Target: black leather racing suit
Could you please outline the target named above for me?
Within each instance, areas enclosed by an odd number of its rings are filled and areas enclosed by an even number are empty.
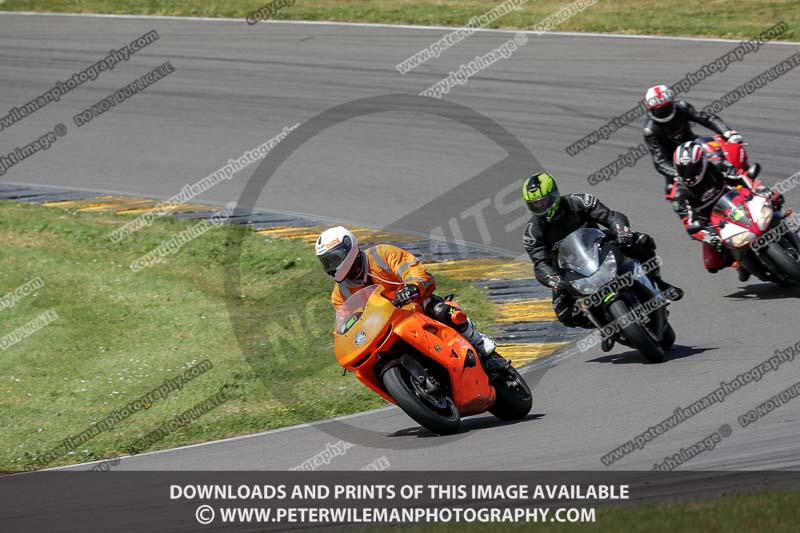
[[[691,130],[691,122],[699,124],[721,135],[730,129],[726,123],[718,116],[697,109],[688,102],[680,100],[675,102],[676,111],[674,117],[668,122],[660,123],[648,117],[644,127],[644,139],[651,153],[656,170],[664,176],[668,192],[677,173],[673,163],[673,155],[676,148],[681,144],[697,137]]]
[[[579,193],[561,197],[557,213],[553,220],[549,221],[543,216],[532,216],[524,231],[523,244],[532,261],[536,278],[542,285],[549,286],[548,280],[550,276],[562,274],[557,268],[556,255],[552,250],[553,246],[573,232],[583,227],[596,228],[603,226],[612,230],[618,225],[629,227],[629,220],[624,214],[611,210],[589,193]],[[573,315],[574,298],[562,289],[553,291],[553,307],[559,321],[569,327],[595,327],[582,315]],[[645,261],[655,256],[655,244],[650,237],[642,234],[635,240],[636,244],[626,249],[632,257]]]
[[[727,190],[726,186],[735,187],[740,185],[752,190],[753,186],[752,180],[735,172],[735,168],[730,163],[723,162],[709,162],[704,178],[692,188],[683,183],[679,182],[673,203],[674,208],[687,228],[694,222],[700,222],[705,228],[710,223],[711,213],[718,200]],[[705,229],[693,235],[694,239],[703,240],[708,233]]]

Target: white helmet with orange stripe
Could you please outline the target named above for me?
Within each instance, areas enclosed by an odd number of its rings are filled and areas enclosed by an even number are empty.
[[[320,261],[326,274],[333,277],[336,282],[342,282],[350,272],[360,253],[358,242],[354,234],[342,226],[338,226],[325,230],[318,238],[315,245],[315,254]]]
[[[645,107],[649,115],[654,121],[662,123],[668,122],[675,116],[676,110],[674,100],[674,93],[667,85],[658,85],[648,89],[645,96]]]

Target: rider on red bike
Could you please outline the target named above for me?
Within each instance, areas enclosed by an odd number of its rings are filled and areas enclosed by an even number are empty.
[[[743,144],[742,136],[729,127],[722,118],[714,114],[697,109],[685,100],[675,100],[674,92],[667,85],[657,85],[648,89],[645,96],[645,106],[648,117],[644,126],[644,140],[651,153],[656,170],[665,177],[665,198],[669,201],[674,197],[677,172],[672,162],[672,154],[679,145],[698,138],[691,128],[692,123],[699,124],[713,131],[730,143]]]
[[[687,231],[698,223],[703,229],[698,232],[690,232],[691,237],[704,243],[703,250],[704,265],[708,272],[715,273],[721,269],[734,264],[733,258],[727,251],[715,229],[709,226],[711,213],[718,200],[726,191],[728,187],[745,187],[760,195],[770,197],[775,209],[780,210],[783,204],[783,196],[760,183],[757,178],[757,169],[753,169],[749,173],[726,160],[717,142],[704,143],[699,140],[693,140],[681,144],[674,152],[673,162],[678,176],[678,182],[672,203],[675,210],[679,215]],[[751,273],[739,264],[737,268],[740,281],[747,281]]]

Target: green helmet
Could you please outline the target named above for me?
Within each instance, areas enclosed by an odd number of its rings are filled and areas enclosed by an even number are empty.
[[[533,175],[526,179],[523,186],[523,198],[529,210],[535,215],[539,216],[546,215],[547,220],[551,220],[556,214],[560,204],[560,197],[557,185],[554,179],[550,174],[542,172]]]

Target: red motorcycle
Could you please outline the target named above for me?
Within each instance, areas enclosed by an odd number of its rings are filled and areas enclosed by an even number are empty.
[[[721,262],[713,267],[737,266],[737,262],[762,281],[776,282],[783,284],[800,284],[800,239],[796,233],[797,225],[790,209],[783,214],[772,204],[776,198],[758,195],[742,186],[730,190],[718,200],[712,212],[711,224],[730,253],[734,263]],[[719,135],[712,137],[698,137],[710,164],[717,164],[724,160],[733,165],[741,176],[751,183],[751,189],[758,189],[761,185],[758,179],[760,164],[750,165],[747,152],[743,144],[729,142]],[[701,231],[701,225],[686,227],[691,234]],[[712,258],[706,257],[707,265]]]
[[[800,238],[797,234],[798,222],[789,209],[783,214],[774,208],[771,198],[759,195],[742,186],[729,190],[720,197],[712,211],[711,224],[734,259],[761,280],[791,285],[800,285]],[[696,233],[704,228],[697,222],[688,228],[690,233]]]

